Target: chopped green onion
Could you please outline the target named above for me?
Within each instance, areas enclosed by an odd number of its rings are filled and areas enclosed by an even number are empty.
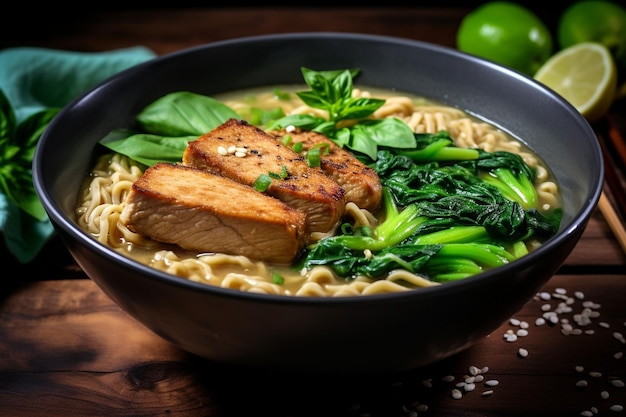
[[[282,167],[281,165],[281,169],[280,173],[276,173],[271,171],[267,173],[270,178],[277,179],[283,179],[287,178],[289,174],[286,167],[283,165]]]
[[[292,144],[293,138],[291,135],[287,134],[281,138],[281,143],[286,146],[290,146]]]
[[[274,90],[274,97],[275,97],[280,100],[285,101],[287,101],[291,99],[291,94],[287,92],[281,90],[277,88],[275,89]]]
[[[310,167],[320,167],[320,148],[311,148],[307,153],[307,162]]]
[[[292,149],[297,153],[299,153],[303,151],[303,143],[301,142],[296,142],[295,144],[294,142]]]
[[[273,283],[274,283],[278,285],[283,285],[284,283],[284,277],[279,274],[275,272],[272,272],[272,277]]]
[[[272,181],[272,179],[269,175],[265,174],[261,174],[256,180],[253,185],[253,186],[256,191],[263,192],[267,191]]]
[[[319,143],[314,146],[314,148],[318,148],[320,149],[320,153],[326,154],[326,155],[330,153],[330,144],[328,143]]]

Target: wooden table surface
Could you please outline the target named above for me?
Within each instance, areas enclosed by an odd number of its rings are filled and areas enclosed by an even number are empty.
[[[343,416],[347,417],[406,416],[581,416],[585,411],[599,416],[626,416],[626,389],[620,383],[626,382],[626,343],[621,335],[626,335],[626,257],[600,212],[596,211],[575,250],[543,290],[552,298],[532,300],[512,318],[528,324],[527,335],[506,342],[505,332],[518,332],[525,324],[508,322],[466,351],[429,367],[402,375],[349,378],[276,375],[209,363],[176,348],[144,328],[113,304],[74,262],[55,237],[33,263],[21,265],[1,248],[4,290],[0,293],[0,415],[13,417],[60,416]],[[85,12],[81,19],[46,20],[43,16],[33,25],[23,25],[0,38],[0,47],[39,46],[80,51],[101,51],[144,44],[160,55],[212,41],[255,34],[301,31],[335,31],[384,34],[422,40],[453,47],[457,27],[468,8],[329,8],[291,9],[263,8],[135,10]],[[474,367],[482,368],[485,379],[457,400],[452,397],[452,391]],[[582,334],[564,333],[561,323],[538,326],[535,321],[542,316],[545,305]],[[611,109],[612,121],[626,117],[624,99]],[[577,324],[576,318],[588,309],[594,312],[588,324]],[[567,301],[568,309],[557,310],[560,302]],[[486,379],[499,382],[496,386],[486,386]],[[528,356],[519,356],[519,349],[526,349]]]

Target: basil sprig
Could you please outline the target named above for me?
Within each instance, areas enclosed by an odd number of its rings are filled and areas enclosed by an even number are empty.
[[[416,143],[413,133],[409,126],[398,118],[371,119],[370,116],[384,104],[385,100],[381,99],[360,97],[353,97],[353,79],[359,73],[359,69],[331,71],[316,71],[303,67],[301,69],[304,79],[310,90],[295,93],[308,106],[326,111],[328,115],[328,119],[303,114],[291,115],[278,119],[267,126],[268,130],[280,129],[289,126],[293,126],[322,133],[339,145],[364,154],[375,160],[379,146],[404,149],[415,147]]]
[[[35,191],[32,179],[32,162],[37,143],[44,130],[61,109],[51,108],[35,113],[19,124],[16,120],[15,113],[4,92],[0,89],[0,191],[15,205],[38,221],[43,221],[47,219],[46,213]]]
[[[135,118],[139,128],[136,132],[126,129],[114,130],[103,138],[100,143],[111,150],[124,155],[147,166],[151,166],[158,162],[179,162],[189,141],[197,139],[201,135],[210,131],[225,122],[230,118],[239,118],[238,114],[223,103],[211,97],[186,91],[181,91],[168,94],[154,101],[144,108]]]

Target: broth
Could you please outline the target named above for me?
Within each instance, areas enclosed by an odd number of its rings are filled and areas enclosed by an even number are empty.
[[[133,233],[120,222],[119,218],[132,183],[141,176],[145,167],[120,154],[108,154],[101,157],[80,193],[76,212],[79,225],[101,242],[138,261],[158,269],[190,280],[242,291],[299,296],[352,296],[411,290],[441,284],[427,276],[398,268],[384,277],[374,279],[363,276],[344,278],[337,276],[329,266],[318,266],[308,270],[297,269],[292,265],[271,264],[240,256],[211,253],[200,254],[186,251],[177,246],[160,243]],[[463,111],[419,96],[374,88],[358,89],[354,88],[353,96],[384,98],[386,103],[374,113],[373,118],[395,117],[405,121],[415,133],[436,133],[445,129],[458,147],[477,148],[490,152],[505,151],[519,154],[526,164],[536,170],[535,186],[538,198],[537,210],[544,213],[560,208],[561,203],[558,185],[541,159],[514,137]],[[311,114],[324,117],[323,113],[304,104],[293,92],[305,90],[306,86],[283,86],[250,89],[213,96],[246,118],[253,116],[254,109],[271,110],[281,106],[285,114]],[[381,221],[383,213],[372,213],[352,206],[346,208],[346,217],[357,226],[366,223],[375,224]],[[532,238],[525,241],[526,249],[531,252],[543,243]]]

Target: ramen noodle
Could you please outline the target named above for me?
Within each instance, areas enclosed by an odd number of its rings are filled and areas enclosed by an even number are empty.
[[[153,241],[127,229],[119,220],[125,205],[125,200],[133,183],[141,176],[145,167],[120,154],[108,154],[101,156],[80,193],[76,210],[77,220],[80,226],[100,242],[138,261],[157,269],[192,281],[240,291],[267,294],[318,297],[357,296],[414,290],[439,284],[425,277],[399,269],[377,280],[359,276],[348,280],[335,275],[332,269],[325,266],[299,271],[289,265],[274,265],[239,256],[215,253],[189,253],[176,246]],[[385,98],[385,104],[374,113],[374,118],[395,117],[406,122],[415,133],[436,133],[445,129],[458,147],[479,148],[490,152],[505,151],[519,154],[528,165],[536,170],[536,183],[540,209],[547,210],[559,207],[559,189],[545,165],[519,141],[490,124],[473,117],[461,110],[410,95],[395,95],[379,89],[353,90],[353,96]],[[254,97],[254,107],[270,109],[280,106],[286,114],[308,114],[325,117],[320,110],[307,107],[293,93],[291,102],[277,98],[272,91],[257,89],[215,96],[236,111],[244,114],[250,106],[250,97]],[[375,226],[378,220],[375,214],[359,208],[353,203],[347,203],[345,214],[355,225]],[[530,252],[541,243],[533,240],[526,242]],[[284,86],[281,91],[297,91],[296,87]],[[312,235],[313,241],[325,238],[324,234]],[[279,284],[273,280],[277,272],[282,278]]]

